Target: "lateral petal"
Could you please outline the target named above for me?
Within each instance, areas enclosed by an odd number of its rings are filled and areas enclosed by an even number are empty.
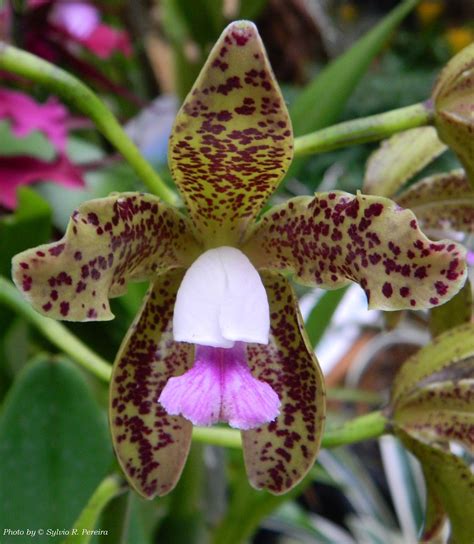
[[[277,394],[281,402],[280,413],[276,420],[255,429],[242,432],[245,465],[250,482],[257,489],[266,489],[274,494],[283,494],[296,485],[312,467],[319,449],[324,427],[325,415],[325,398],[324,379],[316,359],[304,332],[303,323],[297,304],[297,300],[288,281],[281,275],[268,272],[263,272],[262,277],[269,297],[271,317],[270,341],[268,345],[247,345],[247,357],[254,377],[270,385]]]
[[[326,193],[320,193],[313,197],[298,197],[270,210],[257,226],[243,250],[257,267],[292,272],[295,280],[306,285],[315,285],[330,289],[340,288],[352,281],[359,283],[366,293],[370,307],[386,310],[429,308],[444,303],[455,295],[464,284],[467,272],[465,260],[466,249],[451,240],[431,241],[421,232],[415,215],[409,210],[404,210],[387,198],[359,194],[355,196],[339,191]]]
[[[83,203],[72,215],[65,236],[58,242],[47,244],[22,252],[14,257],[12,274],[16,285],[37,311],[52,318],[75,321],[106,320],[112,319],[108,298],[121,295],[126,292],[126,281],[139,281],[154,277],[160,270],[185,266],[194,259],[198,249],[189,229],[187,219],[155,197],[137,193],[123,193]]]
[[[150,288],[140,313],[130,328],[117,355],[112,374],[110,394],[110,424],[115,451],[129,482],[138,493],[146,498],[167,494],[176,485],[187,457],[191,439],[192,424],[180,416],[169,416],[157,400],[170,377],[180,375],[191,367],[193,360],[193,346],[174,342],[172,336],[172,314],[177,290],[184,274],[181,270],[172,270],[158,276]]]

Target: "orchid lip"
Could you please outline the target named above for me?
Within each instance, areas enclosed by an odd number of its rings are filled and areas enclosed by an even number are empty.
[[[195,363],[192,369],[181,376],[169,379],[158,400],[170,415],[181,415],[195,425],[206,426],[212,425],[221,421],[226,422],[232,427],[244,430],[255,428],[274,420],[279,415],[280,399],[270,385],[253,377],[247,363],[244,343],[238,342],[231,349],[197,346]]]

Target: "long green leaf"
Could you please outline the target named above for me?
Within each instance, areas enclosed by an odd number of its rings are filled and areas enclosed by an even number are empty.
[[[316,77],[297,98],[290,109],[290,113],[293,123],[294,133],[298,136],[324,127],[335,122],[341,113],[348,98],[376,55],[380,53],[393,31],[417,4],[420,0],[406,0],[401,3],[370,31],[361,38],[346,52],[339,57],[322,71]]]

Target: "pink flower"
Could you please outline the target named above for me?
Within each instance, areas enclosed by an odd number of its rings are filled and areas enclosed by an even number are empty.
[[[11,123],[14,134],[20,138],[26,136],[32,132],[37,131],[43,132],[51,142],[55,148],[60,151],[64,151],[66,145],[67,129],[66,124],[68,113],[65,107],[54,98],[51,98],[45,103],[41,105],[25,94],[20,92],[6,89],[0,89],[0,119],[8,119]]]
[[[25,155],[0,157],[0,205],[14,210],[17,203],[16,191],[19,186],[45,180],[52,181],[68,187],[82,187],[84,183],[81,169],[71,163],[66,154],[67,132],[68,134],[67,122],[69,115],[68,110],[53,97],[43,104],[38,103],[24,93],[3,88],[5,89],[0,89],[0,119],[7,119],[10,123],[14,134],[19,138],[24,137],[35,131],[40,131],[48,138],[57,152],[56,159],[50,162],[33,157]]]
[[[81,1],[71,1],[57,0],[52,3],[52,8],[48,16],[48,22],[54,25],[54,27],[66,33],[68,37],[73,39],[88,49],[97,56],[104,59],[110,57],[114,52],[119,51],[126,55],[131,55],[131,47],[128,35],[125,31],[119,30],[102,23],[99,10],[93,5],[87,2]]]
[[[51,162],[44,161],[40,159],[29,156],[24,156],[0,157],[0,205],[13,210],[17,204],[17,188],[22,185],[26,185],[38,181],[52,181],[67,187],[82,187],[84,183],[82,176],[82,171],[76,166],[72,164],[66,156],[62,154],[58,158]]]

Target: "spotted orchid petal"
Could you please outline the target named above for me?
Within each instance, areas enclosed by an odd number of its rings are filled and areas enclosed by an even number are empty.
[[[236,341],[267,343],[269,328],[269,310],[266,292],[258,273],[246,256],[238,249],[225,246],[206,251],[198,258],[187,271],[178,292],[174,315],[173,331],[175,340],[209,346],[228,348],[232,347]]]
[[[16,255],[13,260],[13,278],[17,286],[37,311],[53,318],[80,321],[112,319],[108,298],[118,296],[126,291],[126,281],[139,281],[153,277],[161,270],[189,265],[197,250],[194,240],[189,232],[187,219],[155,197],[136,193],[123,193],[83,203],[72,215],[65,235],[60,241],[36,247]]]
[[[370,307],[384,310],[429,308],[444,303],[455,295],[463,285],[466,277],[465,248],[451,241],[432,242],[421,231],[413,212],[401,208],[389,199],[359,194],[355,196],[342,192],[336,191],[309,197],[298,197],[268,212],[257,226],[244,250],[256,267],[292,272],[295,280],[306,285],[315,285],[330,289],[340,288],[352,281],[359,283],[366,293]]]
[[[312,466],[319,449],[324,426],[325,414],[325,401],[324,380],[317,361],[306,337],[303,322],[298,309],[297,300],[288,281],[279,274],[264,272],[262,277],[269,296],[271,317],[270,341],[268,345],[247,345],[247,357],[254,377],[267,383],[278,394],[281,403],[280,414],[276,420],[255,429],[242,432],[244,455],[247,473],[251,484],[258,489],[266,489],[275,494],[285,493],[299,482]]]
[[[173,176],[183,196],[193,222],[203,236],[222,245],[230,245],[240,238],[247,224],[256,216],[287,170],[292,158],[292,131],[287,109],[267,58],[265,50],[254,24],[247,21],[237,21],[227,27],[214,47],[195,84],[177,115],[170,141],[169,161]]]
[[[403,207],[412,209],[425,230],[436,233],[446,233],[459,232],[474,233],[474,189],[463,170],[457,170],[446,173],[434,175],[423,179],[414,184],[395,199]]]
[[[190,422],[179,416],[170,416],[158,402],[162,390],[169,378],[182,373],[189,369],[193,361],[193,347],[188,344],[174,342],[172,336],[172,314],[177,290],[183,276],[182,270],[173,270],[158,276],[149,290],[142,308],[124,340],[115,361],[111,380],[110,403],[110,423],[115,450],[121,465],[130,482],[138,493],[146,498],[166,494],[174,487],[180,476],[190,447],[192,427]]]

